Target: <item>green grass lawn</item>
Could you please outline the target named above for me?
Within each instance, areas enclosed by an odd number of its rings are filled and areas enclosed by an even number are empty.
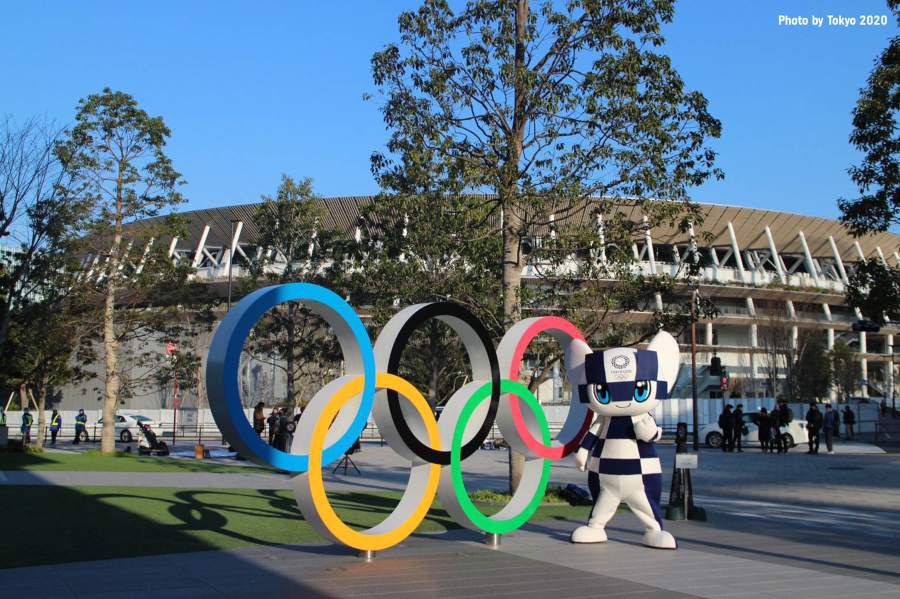
[[[165,488],[29,486],[0,486],[3,541],[0,545],[0,568],[79,561],[275,544],[301,544],[323,541],[303,519],[296,505],[291,490],[265,491],[238,489],[215,489],[193,490]],[[367,493],[330,493],[334,507],[346,522],[357,527],[369,527],[384,519],[397,503],[399,493]],[[530,520],[536,521],[560,518],[581,520],[588,517],[589,507],[573,507],[566,504],[544,504]],[[458,527],[436,501],[417,532],[439,532]],[[496,510],[498,506],[484,505],[486,514]]]
[[[81,453],[59,453],[46,451],[42,453],[0,453],[0,471],[96,471],[119,472],[197,472],[220,473],[252,473],[273,472],[273,470],[254,466],[244,466],[210,461],[176,458],[166,458],[135,455],[121,452],[112,456],[101,455],[97,449]]]

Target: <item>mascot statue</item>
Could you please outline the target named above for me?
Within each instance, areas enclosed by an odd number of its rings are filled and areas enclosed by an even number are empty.
[[[587,355],[585,363],[586,384],[581,390],[581,397],[597,415],[574,458],[581,471],[588,470],[599,478],[600,493],[596,499],[587,525],[581,526],[573,532],[571,539],[573,543],[601,543],[607,540],[605,526],[616,512],[621,502],[625,502],[646,529],[643,539],[645,546],[663,549],[676,549],[676,542],[673,536],[662,528],[662,513],[660,507],[662,471],[654,443],[663,435],[650,413],[672,391],[679,368],[679,351],[677,341],[668,333],[660,330],[645,351],[628,348],[613,348]]]

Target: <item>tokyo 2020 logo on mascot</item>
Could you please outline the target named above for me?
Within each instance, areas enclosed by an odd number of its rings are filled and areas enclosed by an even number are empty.
[[[571,541],[575,543],[601,543],[607,540],[605,527],[623,500],[646,528],[642,541],[646,546],[663,549],[676,549],[674,536],[662,529],[662,513],[660,507],[662,480],[661,466],[654,443],[663,435],[650,413],[672,390],[679,367],[679,353],[677,341],[667,332],[659,331],[645,351],[628,348],[613,348],[587,355],[585,359],[585,395],[589,408],[598,415],[574,456],[580,470],[588,470],[598,476],[600,489],[587,525],[581,526],[572,533]]]

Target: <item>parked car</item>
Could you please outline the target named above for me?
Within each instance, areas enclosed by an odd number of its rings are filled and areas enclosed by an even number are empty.
[[[155,432],[157,428],[156,422],[149,418],[142,415],[118,414],[116,416],[115,433],[119,440],[125,443],[129,443],[139,437],[138,422],[150,426]],[[95,424],[97,434],[99,434],[103,426],[103,418],[101,417]]]
[[[793,447],[798,444],[808,442],[808,434],[805,420],[795,419],[785,426],[781,427],[781,431],[789,447]],[[743,413],[743,419],[747,432],[742,437],[742,445],[758,445],[758,422],[759,414],[755,412]],[[700,435],[708,447],[721,448],[724,438],[722,431],[716,422],[712,422],[701,428]]]

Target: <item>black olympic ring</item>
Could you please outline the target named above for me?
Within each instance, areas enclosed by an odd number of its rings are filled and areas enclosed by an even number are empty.
[[[421,324],[432,318],[447,317],[461,321],[471,329],[484,347],[490,369],[492,387],[487,417],[473,438],[461,448],[461,460],[465,460],[479,449],[493,426],[499,405],[501,377],[497,355],[487,331],[476,316],[460,305],[450,302],[438,302],[425,305],[411,316],[398,333],[392,348],[386,369],[389,374],[398,375],[398,369],[402,353],[412,334]],[[450,452],[433,449],[419,440],[409,427],[403,414],[398,393],[392,389],[387,389],[387,398],[391,416],[397,431],[409,449],[426,462],[444,465],[451,464]]]

